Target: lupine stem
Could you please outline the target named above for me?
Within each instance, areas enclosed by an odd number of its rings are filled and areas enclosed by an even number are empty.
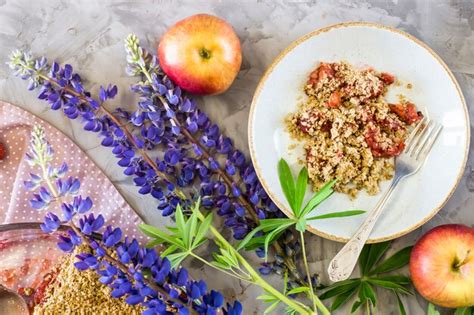
[[[330,315],[329,311],[325,306],[320,300],[314,292],[314,289],[312,283],[311,274],[309,268],[305,246],[304,233],[300,231],[299,234],[300,234],[300,238],[302,249],[303,263],[304,261],[305,270],[307,275],[309,287],[310,287],[310,295],[313,305],[313,309],[315,313],[316,315],[318,307],[324,315]]]
[[[243,281],[251,282],[251,280],[249,279],[247,279],[236,274],[229,272],[214,265],[213,265],[209,262],[208,261],[192,252],[190,252],[189,255],[196,259],[213,268],[230,276]]]

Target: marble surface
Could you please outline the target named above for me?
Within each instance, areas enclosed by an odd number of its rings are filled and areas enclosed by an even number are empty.
[[[264,70],[283,48],[299,37],[317,28],[344,21],[371,21],[399,28],[423,40],[437,52],[449,65],[458,79],[470,108],[471,121],[474,121],[474,2],[470,0],[442,1],[438,0],[308,1],[304,0],[286,1],[170,1],[166,0],[146,1],[110,1],[0,0],[0,99],[14,103],[38,115],[70,136],[106,173],[134,208],[157,224],[163,224],[163,220],[157,213],[152,199],[138,195],[132,181],[123,175],[115,160],[106,148],[101,147],[95,136],[82,130],[78,123],[69,121],[59,113],[49,110],[27,90],[24,82],[13,77],[4,62],[11,51],[16,48],[28,49],[34,53],[74,65],[88,82],[90,89],[95,92],[100,84],[114,83],[119,86],[120,94],[112,105],[133,106],[135,100],[127,88],[134,81],[124,74],[125,60],[122,40],[131,32],[137,33],[146,47],[153,48],[167,27],[178,20],[195,13],[205,12],[217,15],[229,21],[235,28],[242,42],[244,60],[240,74],[230,90],[221,96],[200,98],[199,102],[236,142],[237,147],[247,152],[246,120],[253,93]],[[423,233],[438,224],[461,222],[474,226],[474,161],[471,154],[464,176],[454,195],[436,217],[421,228],[395,241],[392,251],[411,244]],[[221,276],[217,277],[199,264],[191,263],[194,274],[209,281],[211,286],[223,290],[228,296],[240,299],[245,304],[245,314],[261,314],[264,306],[254,299],[259,289]],[[342,244],[310,236],[309,243],[312,269],[323,271]],[[395,301],[390,295],[380,294],[380,303],[374,314],[398,314]],[[420,297],[405,299],[409,314],[425,314],[426,303]],[[350,311],[345,308],[338,313],[345,314]],[[275,278],[271,281],[277,285],[280,279]]]

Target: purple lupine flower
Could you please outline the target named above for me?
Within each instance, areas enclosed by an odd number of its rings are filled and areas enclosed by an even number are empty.
[[[117,227],[107,226],[104,230],[105,218],[100,214],[89,213],[92,207],[92,200],[88,197],[84,198],[76,195],[80,186],[76,179],[69,178],[65,180],[56,180],[56,189],[43,187],[36,188],[35,200],[46,203],[59,202],[65,218],[69,223],[71,227],[65,234],[59,234],[57,246],[62,250],[69,253],[74,251],[77,246],[85,242],[91,247],[92,253],[81,253],[77,255],[78,260],[74,266],[79,270],[94,270],[99,276],[99,281],[112,289],[111,296],[115,298],[124,297],[126,303],[131,305],[142,304],[146,309],[144,314],[168,314],[171,309],[180,314],[189,314],[188,307],[192,307],[198,314],[215,314],[219,312],[228,313],[223,304],[223,298],[221,294],[212,290],[208,293],[206,284],[203,280],[195,281],[190,278],[186,269],[171,269],[171,265],[168,259],[160,257],[154,249],[140,247],[136,239],[122,238],[123,233],[121,229]],[[47,183],[51,188],[58,173],[65,175],[67,168],[64,164],[57,169],[48,164],[52,159],[33,159],[32,163],[39,166],[43,169],[51,169],[42,176],[32,175],[34,180]],[[45,153],[51,157],[52,153],[41,130],[35,128],[32,137],[31,156],[41,157]],[[42,230],[48,233],[56,232],[62,223],[55,213],[50,212],[45,215],[44,221],[41,225]],[[92,235],[97,232],[102,232],[102,239],[98,240]],[[63,201],[63,199],[72,198],[72,202]],[[73,221],[79,221],[77,226]],[[66,71],[72,71],[69,67]],[[71,76],[67,72],[66,77]],[[118,260],[111,256],[117,256]],[[78,220],[73,219],[80,216]]]

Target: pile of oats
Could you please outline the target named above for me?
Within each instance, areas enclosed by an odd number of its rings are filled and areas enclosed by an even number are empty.
[[[80,271],[73,265],[77,260],[76,255],[91,250],[85,245],[81,245],[75,249],[73,253],[66,255],[61,263],[56,269],[57,274],[55,279],[47,288],[43,299],[40,304],[36,305],[34,309],[34,314],[120,314],[124,314],[137,315],[143,312],[144,308],[140,306],[132,306],[126,303],[123,298],[117,299],[110,296],[111,289],[105,285],[99,282],[97,274],[93,271],[89,270],[85,271]]]
[[[399,104],[388,104],[384,98],[388,86],[396,80],[391,74],[377,72],[372,69],[357,69],[344,61],[337,63],[321,63],[311,74],[304,88],[307,98],[303,103],[299,104],[297,111],[289,116],[286,122],[290,134],[297,139],[304,141],[306,154],[304,161],[315,190],[319,190],[326,182],[337,178],[336,191],[346,193],[354,198],[360,190],[364,189],[371,195],[378,194],[380,181],[390,179],[393,175],[394,167],[392,158],[400,154],[405,146],[404,142],[409,132],[410,126],[421,119],[422,115],[411,102],[403,101]]]

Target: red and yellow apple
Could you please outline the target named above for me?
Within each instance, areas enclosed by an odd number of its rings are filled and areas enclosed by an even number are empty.
[[[239,72],[242,58],[240,42],[232,27],[224,20],[208,14],[197,14],[184,19],[169,28],[160,41],[158,48],[158,54],[161,66],[165,73],[181,88],[194,94],[205,95],[222,93],[228,89]]]
[[[470,306],[474,305],[474,229],[464,225],[456,224],[449,224],[436,227],[429,231],[417,242],[412,251],[410,262],[410,271],[413,283],[416,289],[424,298],[437,305],[449,308],[454,308]]]

